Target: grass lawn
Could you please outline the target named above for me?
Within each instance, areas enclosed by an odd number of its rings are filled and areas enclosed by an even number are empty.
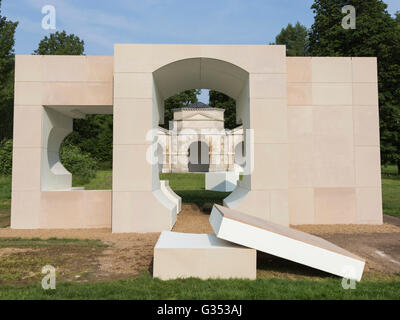
[[[47,265],[51,265],[56,267],[56,277],[63,281],[70,281],[76,279],[76,276],[84,278],[89,275],[93,274],[97,267],[97,256],[108,246],[99,240],[56,239],[58,238],[53,238],[46,240],[37,239],[5,238],[0,238],[0,249],[9,250],[8,254],[4,256],[0,256],[0,288],[0,298],[5,292],[9,292],[3,284],[16,285],[22,288],[21,285],[28,285],[34,283],[40,283],[43,276],[41,272],[42,268]]]
[[[11,197],[11,177],[6,177],[0,176],[0,228],[6,227],[9,226],[10,219]]]
[[[182,299],[195,300],[209,299],[214,300],[222,300],[285,299],[400,299],[400,276],[396,280],[384,281],[365,281],[356,284],[356,290],[344,290],[341,285],[341,279],[335,278],[330,278],[322,280],[292,280],[276,279],[238,280],[207,280],[191,279],[164,281],[153,279],[149,274],[144,274],[131,280],[87,283],[57,283],[56,291],[45,291],[38,285],[30,285],[21,287],[9,286],[0,286],[0,299],[76,299],[80,300],[89,299],[117,299],[122,300],[127,299],[138,300],[155,299],[178,300]]]
[[[400,176],[397,175],[397,166],[388,166],[386,167],[382,167],[382,190],[383,212],[386,214],[394,216],[400,217]]]
[[[104,282],[94,281],[93,271],[97,266],[97,257],[106,248],[100,240],[51,239],[45,240],[12,238],[14,239],[0,239],[0,250],[20,250],[0,258],[0,299],[172,299],[226,299],[241,300],[266,299],[400,299],[400,274],[383,276],[368,275],[357,286],[356,290],[344,290],[341,285],[341,279],[331,276],[316,278],[289,279],[278,276],[260,277],[256,281],[242,280],[206,280],[192,279],[164,281],[152,278],[147,270],[142,275],[128,280],[116,280]],[[182,198],[185,203],[196,203],[206,208],[214,203],[220,203],[229,193],[205,191],[205,174],[160,174],[160,180],[169,180],[171,186]],[[394,165],[382,169],[383,208],[385,214],[400,216],[400,177],[396,177]],[[7,177],[0,177],[0,227],[9,226],[11,188],[11,179]],[[73,180],[74,187],[83,186],[88,190],[112,189],[112,171],[102,169],[90,182],[82,185],[78,179]],[[40,272],[45,263],[65,267],[57,269],[57,289],[53,291],[44,291],[39,284],[43,276]]]
[[[160,180],[169,180],[171,188],[182,198],[183,203],[194,203],[206,210],[211,209],[214,203],[221,204],[223,200],[231,193],[210,191],[205,190],[205,174],[201,173],[173,174],[168,173],[166,174],[160,174]],[[97,172],[96,178],[92,179],[89,183],[81,184],[80,178],[75,178],[73,182],[74,187],[84,186],[86,190],[107,190],[112,188],[112,171],[102,170]]]

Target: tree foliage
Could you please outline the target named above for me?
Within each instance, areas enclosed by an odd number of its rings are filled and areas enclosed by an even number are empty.
[[[12,162],[13,144],[12,140],[4,140],[0,142],[0,175],[9,176],[11,175],[12,171]]]
[[[392,17],[387,11],[387,6],[382,0],[315,0],[312,8],[315,14],[315,20],[309,34],[310,55],[317,56],[370,56],[378,58],[379,99],[380,109],[380,119],[382,163],[396,163],[400,169],[400,45],[400,38],[399,15]],[[344,5],[353,5],[356,9],[356,29],[344,29],[341,24],[343,16],[341,9]]]
[[[225,123],[225,128],[230,129],[237,127],[236,120],[236,101],[232,98],[220,92],[212,90],[211,89],[209,94],[210,98],[210,103],[209,103],[211,107],[225,109],[224,117]]]
[[[40,42],[37,49],[34,52],[34,54],[39,55],[84,55],[84,41],[77,36],[73,34],[67,34],[66,31],[59,32],[57,31],[49,36],[45,36]]]
[[[112,168],[112,158],[113,152],[112,148],[113,142],[113,115],[88,115],[83,119],[74,119],[74,131],[64,140],[64,145],[73,145],[78,147],[82,152],[90,154],[103,168]]]
[[[15,42],[14,37],[18,22],[13,22],[1,15],[1,0],[0,1],[0,120],[0,140],[12,137],[13,111],[14,93],[14,46]]]
[[[306,56],[308,52],[308,29],[303,25],[298,22],[293,26],[290,22],[285,29],[284,27],[276,37],[275,44],[286,45],[286,51],[287,56]]]
[[[67,170],[75,176],[78,176],[80,180],[80,183],[86,183],[96,176],[96,171],[98,168],[97,161],[88,153],[82,151],[78,146],[71,144],[65,144],[60,153],[60,157],[61,161]]]

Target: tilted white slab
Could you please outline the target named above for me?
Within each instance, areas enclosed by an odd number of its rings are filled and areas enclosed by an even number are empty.
[[[256,250],[247,248],[224,240],[218,239],[215,235],[209,234],[188,234],[163,231],[160,236],[154,250],[153,276],[164,280],[193,277],[204,279],[215,278],[225,279],[234,278],[256,279]]]
[[[222,206],[215,205],[210,216],[210,223],[218,238],[222,239],[251,248],[324,271],[333,274],[349,279],[360,281],[364,270],[365,261],[359,257],[321,238],[293,229],[265,221]]]

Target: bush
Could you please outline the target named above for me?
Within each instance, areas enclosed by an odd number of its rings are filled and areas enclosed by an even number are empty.
[[[3,140],[0,144],[0,175],[9,176],[12,174],[12,154],[13,144],[12,140]]]
[[[92,158],[90,154],[84,152],[78,147],[74,145],[70,144],[64,144],[61,148],[60,154],[60,158],[63,165],[69,172],[78,178],[83,183],[85,183],[96,176],[96,171],[98,168],[98,164],[96,160]]]

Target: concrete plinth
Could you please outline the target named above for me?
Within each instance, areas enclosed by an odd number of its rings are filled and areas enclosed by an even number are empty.
[[[194,277],[204,279],[214,278],[227,279],[231,278],[256,279],[256,250],[247,248],[219,239],[215,235],[199,234],[186,234],[163,231],[154,249],[154,255],[153,276],[160,279],[165,280]]]

